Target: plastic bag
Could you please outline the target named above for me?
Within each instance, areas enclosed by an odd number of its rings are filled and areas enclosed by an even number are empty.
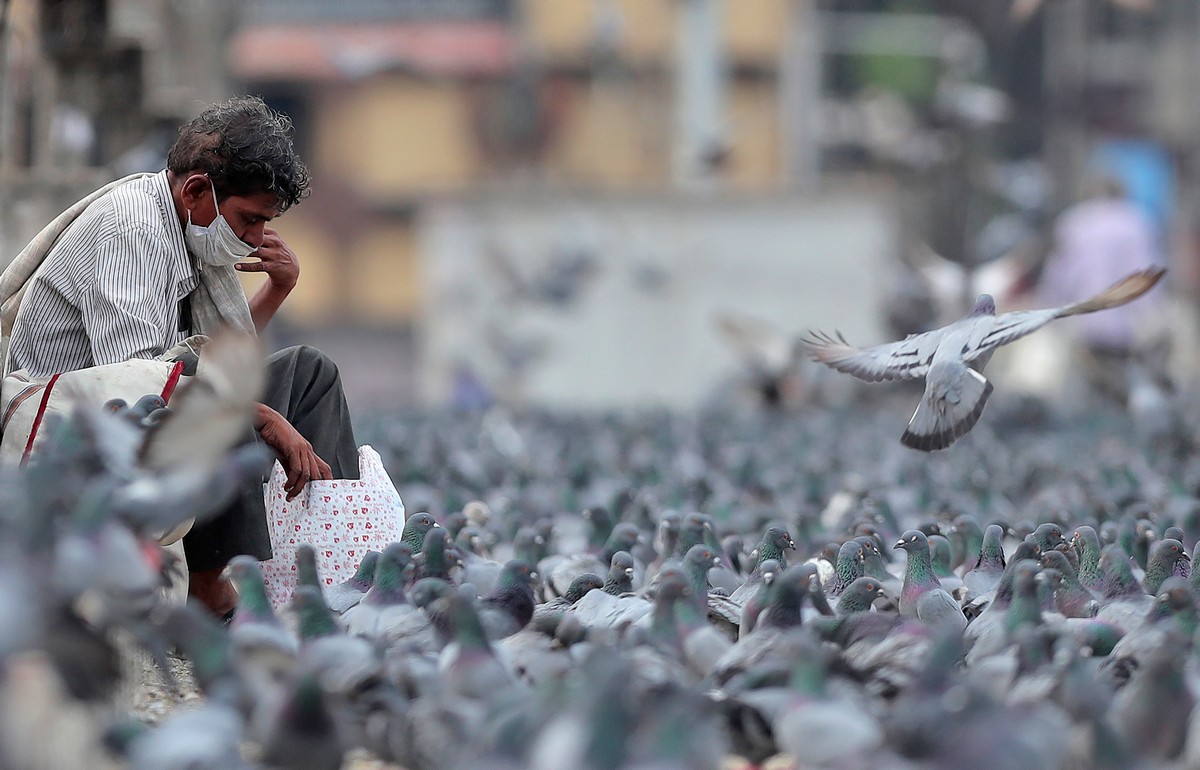
[[[360,478],[309,482],[297,497],[288,502],[284,488],[286,477],[278,461],[264,490],[274,558],[261,564],[268,597],[276,609],[290,602],[296,583],[295,552],[298,544],[309,543],[316,552],[319,574],[324,588],[342,582],[354,574],[367,550],[381,551],[388,543],[400,541],[405,521],[404,505],[377,452],[367,444],[359,447]]]

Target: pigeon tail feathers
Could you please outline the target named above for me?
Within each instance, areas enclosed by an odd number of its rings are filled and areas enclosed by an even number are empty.
[[[952,390],[939,385],[932,369],[925,393],[901,438],[902,444],[913,449],[926,452],[944,449],[970,431],[978,421],[994,386],[978,371],[962,366]]]

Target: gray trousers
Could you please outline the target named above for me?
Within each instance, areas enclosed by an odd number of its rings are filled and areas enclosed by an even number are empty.
[[[348,409],[336,364],[317,349],[304,345],[286,348],[266,358],[266,389],[261,401],[281,414],[311,443],[317,455],[329,464],[334,478],[359,478],[357,450]],[[260,560],[270,559],[272,554],[262,484],[256,480],[247,485],[237,500],[215,518],[195,526],[183,539],[189,571],[202,571],[224,567],[235,555],[248,554]]]

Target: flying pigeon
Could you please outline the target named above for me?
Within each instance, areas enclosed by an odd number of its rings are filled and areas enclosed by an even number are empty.
[[[814,332],[803,341],[814,360],[869,382],[925,378],[925,392],[900,441],[914,450],[929,451],[944,449],[971,430],[979,418],[994,386],[980,373],[996,348],[1030,334],[1056,319],[1113,308],[1130,302],[1148,292],[1167,271],[1156,267],[1132,273],[1095,297],[1057,308],[1015,311],[997,315],[993,297],[982,293],[968,315],[945,327],[909,336],[899,341],[866,348],[853,347],[843,337]]]

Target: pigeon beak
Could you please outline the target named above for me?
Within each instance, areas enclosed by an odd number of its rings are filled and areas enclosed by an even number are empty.
[[[1185,552],[1181,554],[1182,559],[1183,559],[1190,562],[1191,560],[1190,556]]]
[[[628,577],[632,577],[632,576],[634,572],[633,568],[629,567],[624,570],[624,574]]]
[[[432,528],[441,528],[441,526],[439,523],[435,522],[432,526],[434,527]]]
[[[713,566],[717,567],[722,566],[722,563],[719,557],[714,557],[713,562]]]
[[[904,540],[900,540],[893,546],[893,550],[901,549],[905,546],[905,542]]]
[[[787,548],[791,550],[796,550],[797,548],[796,544],[793,540],[789,539],[788,543]]]

